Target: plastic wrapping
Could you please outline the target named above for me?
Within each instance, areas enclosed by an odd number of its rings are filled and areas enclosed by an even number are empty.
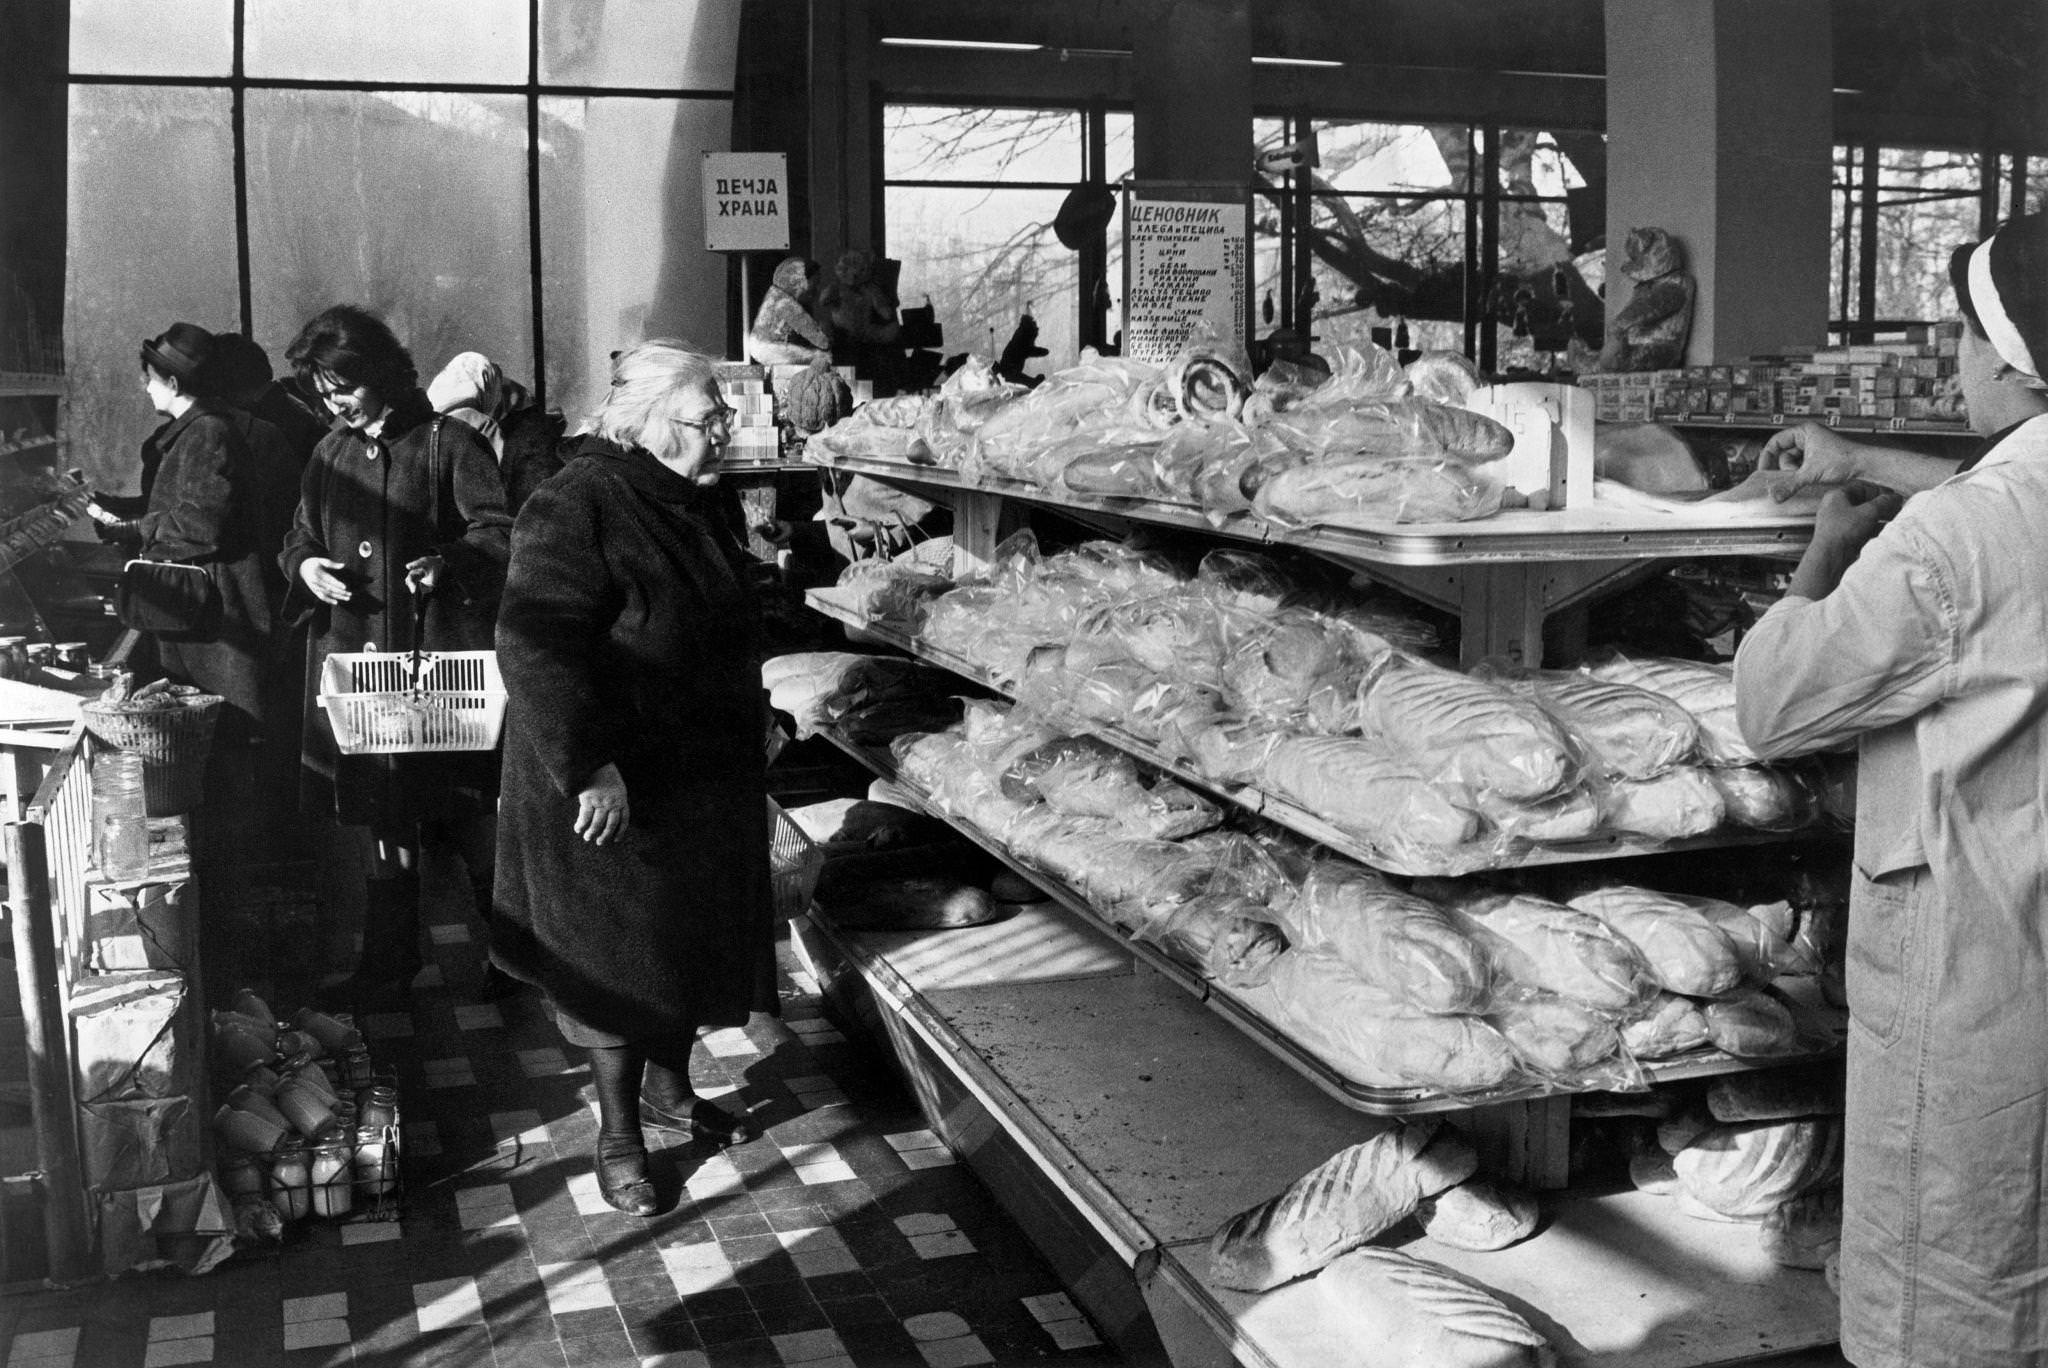
[[[1252,496],[1253,510],[1276,524],[1289,527],[1323,526],[1371,529],[1387,524],[1459,522],[1489,517],[1501,508],[1503,485],[1461,461],[1438,457],[1404,457],[1396,458],[1355,458],[1292,465],[1277,471],[1261,482]]]
[[[1590,668],[1594,677],[1647,689],[1672,699],[1691,714],[1700,728],[1700,755],[1710,765],[1746,765],[1758,763],[1760,758],[1740,733],[1736,720],[1733,669],[1729,665],[1656,657],[1635,658],[1618,656]]]
[[[1520,698],[1485,681],[1430,665],[1413,657],[1394,656],[1360,692],[1360,718],[1367,734],[1380,739],[1389,752],[1407,760],[1416,771],[1513,800],[1541,799],[1561,792],[1575,780],[1578,765],[1569,741],[1552,718],[1528,698]]]
[[[1580,786],[1548,799],[1512,800],[1484,791],[1477,796],[1477,807],[1502,838],[1538,844],[1580,842],[1597,834],[1602,826],[1601,808],[1593,791]]]
[[[1160,593],[1129,596],[1091,610],[1075,627],[1076,636],[1104,636],[1110,638],[1123,654],[1161,676],[1203,684],[1220,685],[1225,651],[1223,609],[1198,588],[1183,587]]]
[[[1318,733],[1340,733],[1356,726],[1356,697],[1372,659],[1360,635],[1339,621],[1299,608],[1281,608],[1233,642],[1229,658],[1222,665],[1220,680],[1226,702],[1236,711],[1291,730]]]
[[[1222,712],[1203,717],[1185,713],[1164,729],[1159,743],[1171,754],[1181,758],[1204,778],[1216,784],[1234,786],[1260,781],[1273,751],[1284,735],[1268,721]]]
[[[1205,323],[1166,367],[1162,382],[1184,421],[1212,421],[1237,418],[1252,391],[1249,362],[1241,345],[1216,341],[1212,330]]]
[[[1792,1055],[1804,1052],[1798,1020],[1785,1002],[1758,989],[1727,1000],[1705,1004],[1702,1010],[1713,1045],[1740,1058],[1768,1059]]]
[[[1337,407],[1319,402],[1276,415],[1266,424],[1289,448],[1309,456],[1318,464],[1362,458],[1371,461],[1449,461],[1470,467],[1504,457],[1513,450],[1513,433],[1498,421],[1469,409],[1409,396]]]
[[[1587,892],[1571,899],[1569,905],[1598,917],[1640,949],[1663,990],[1691,997],[1712,998],[1736,991],[1744,982],[1743,961],[1738,949],[1716,919],[1696,900],[1633,886],[1618,885]]]
[[[1572,1086],[1596,1086],[1609,1091],[1637,1091],[1648,1087],[1639,1065],[1624,1051],[1620,1034],[1610,1019],[1570,999],[1544,993],[1499,992],[1485,1018],[1505,1039],[1527,1074],[1547,1081]]]
[[[1127,359],[1097,357],[1049,376],[1042,384],[991,413],[976,429],[974,448],[961,470],[975,477],[1030,478],[1034,457],[1067,438],[1083,431],[1096,441],[1114,445],[1122,435],[1139,441],[1155,437],[1130,408],[1134,394],[1157,375],[1154,368]]]
[[[1283,606],[1289,609],[1302,609],[1333,621],[1355,635],[1366,654],[1375,659],[1392,649],[1416,656],[1427,656],[1443,647],[1435,627],[1398,605],[1399,596],[1389,591],[1368,589],[1340,594],[1321,590],[1310,590],[1291,596]]]
[[[1460,352],[1444,350],[1429,350],[1422,353],[1405,366],[1404,375],[1411,393],[1417,398],[1450,405],[1462,405],[1482,383],[1478,370],[1472,361]]]
[[[1479,1018],[1467,1015],[1431,1016],[1415,1013],[1358,977],[1345,963],[1327,951],[1292,949],[1280,956],[1269,983],[1280,1017],[1278,1024],[1300,1044],[1351,1079],[1370,1086],[1426,1088],[1453,1095],[1477,1093],[1502,1086],[1519,1076],[1517,1058],[1499,1032]]]
[[[1240,890],[1229,889],[1196,897],[1146,930],[1143,938],[1153,940],[1175,956],[1196,966],[1205,976],[1232,989],[1251,989],[1267,982],[1289,942],[1284,932],[1264,915],[1264,909]]]
[[[943,571],[905,560],[884,561],[858,560],[846,566],[826,596],[863,619],[914,630],[930,601],[953,588],[951,577]]]
[[[1317,864],[1304,884],[1287,927],[1295,943],[1327,949],[1371,985],[1418,1012],[1434,1015],[1484,1012],[1491,1000],[1493,969],[1483,950],[1434,903],[1391,887],[1384,879],[1357,867],[1327,861]]]
[[[1566,729],[1590,764],[1603,774],[1634,780],[1649,779],[1691,758],[1699,744],[1698,725],[1685,709],[1661,694],[1575,671],[1511,671],[1484,669],[1476,672],[1510,690],[1531,697]]]
[[[1405,863],[1430,864],[1448,849],[1464,847],[1478,836],[1481,824],[1467,791],[1455,783],[1438,783],[1424,777],[1420,770],[1388,755],[1381,743],[1356,737],[1282,735],[1272,744],[1258,775],[1261,786],[1357,836],[1375,848],[1403,858]]]
[[[1640,1060],[1660,1060],[1703,1047],[1710,1043],[1710,1034],[1699,1004],[1670,993],[1659,993],[1622,1024],[1621,1033],[1623,1047]]]
[[[1706,834],[1719,828],[1725,819],[1725,801],[1703,767],[1687,765],[1668,770],[1654,778],[1596,782],[1603,828],[1664,841]]]
[[[1812,824],[1817,818],[1818,799],[1796,774],[1764,765],[1712,767],[1707,776],[1723,799],[1727,824],[1765,831],[1793,831]]]
[[[1595,1010],[1625,1016],[1658,992],[1656,980],[1638,948],[1591,914],[1529,894],[1477,893],[1460,896],[1453,910],[1455,923],[1482,944],[1500,977],[1495,992],[1504,992],[1509,984],[1563,997]]]
[[[1250,609],[1262,615],[1277,612],[1287,599],[1299,591],[1293,576],[1271,557],[1261,553],[1226,547],[1209,550],[1200,560],[1193,583],[1217,603]]]
[[[1783,902],[1746,907],[1709,899],[1697,899],[1702,911],[1728,936],[1741,966],[1744,983],[1758,987],[1784,975],[1810,975],[1819,972],[1820,964],[1807,947],[1795,942],[1786,932],[1793,926],[1789,906]]]
[[[1172,498],[1172,492],[1160,478],[1155,456],[1160,444],[1154,440],[1129,443],[1103,443],[1091,437],[1059,444],[1042,465],[1032,468],[1045,486],[1084,497],[1160,500]]]

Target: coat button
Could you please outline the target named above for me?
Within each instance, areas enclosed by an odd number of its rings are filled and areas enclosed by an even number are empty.
[[[368,539],[361,541],[357,549],[359,556],[366,560],[372,557],[373,553],[372,543]]]

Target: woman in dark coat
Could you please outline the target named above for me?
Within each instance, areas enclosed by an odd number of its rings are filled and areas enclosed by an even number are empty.
[[[714,487],[730,424],[710,360],[669,343],[649,342],[620,354],[596,430],[566,467],[529,499],[518,521],[496,642],[509,696],[492,957],[505,971],[546,991],[566,1040],[588,1048],[601,1114],[596,1173],[607,1201],[631,1215],[653,1215],[642,1123],[721,1143],[740,1138],[743,1121],[694,1096],[687,1065],[698,1028],[743,1025],[752,1010],[775,1010],[764,744],[766,717],[759,676],[758,627],[747,556],[722,519]]]
[[[306,466],[297,514],[280,560],[292,590],[287,605],[310,617],[309,685],[333,652],[488,649],[508,550],[509,521],[495,459],[475,430],[432,412],[411,357],[381,319],[345,304],[309,320],[286,354],[301,381],[321,396],[338,420]],[[334,996],[360,1007],[400,1006],[421,965],[418,851],[423,820],[454,824],[464,832],[466,861],[482,907],[492,881],[497,756],[490,752],[338,756],[332,727],[309,686],[304,751],[306,767],[331,779],[337,816],[343,824],[368,826],[376,847],[367,892],[363,951],[356,971]],[[423,603],[423,629],[415,631],[416,610]]]
[[[167,421],[146,440],[142,453],[142,494],[133,499],[99,497],[88,509],[107,539],[127,545],[137,557],[207,566],[219,605],[211,620],[190,630],[154,632],[158,661],[167,676],[220,696],[226,701],[216,719],[214,752],[225,766],[246,760],[248,748],[263,726],[266,655],[284,586],[261,543],[263,509],[276,501],[228,409],[214,394],[212,334],[192,324],[179,323],[141,346],[142,382],[153,406]]]

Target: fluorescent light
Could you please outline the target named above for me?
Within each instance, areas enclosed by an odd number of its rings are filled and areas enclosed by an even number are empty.
[[[882,45],[905,47],[1021,52],[1043,50],[1042,44],[970,40],[886,37],[880,40]]]
[[[1343,67],[1344,63],[1336,60],[1280,57],[1252,56],[1251,62],[1258,65],[1330,68]]]

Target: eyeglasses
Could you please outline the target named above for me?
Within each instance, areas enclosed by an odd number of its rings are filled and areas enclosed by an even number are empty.
[[[715,426],[730,430],[732,420],[738,415],[736,410],[721,404],[709,411],[700,418],[676,418],[672,420],[675,424],[691,428],[708,434],[711,428]]]

